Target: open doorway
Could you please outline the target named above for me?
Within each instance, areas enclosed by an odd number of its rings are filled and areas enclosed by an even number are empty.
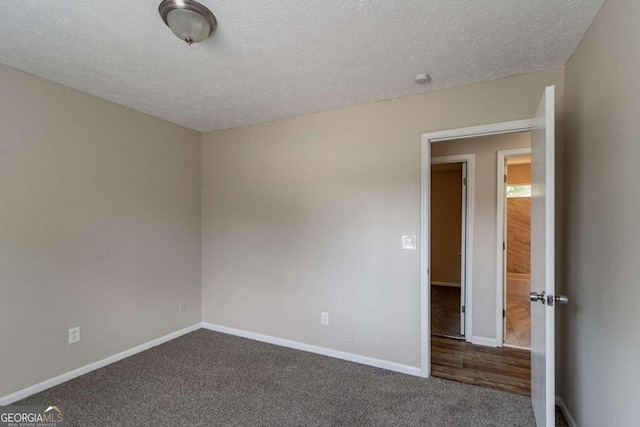
[[[531,158],[529,154],[519,155],[523,150],[515,152],[505,151],[501,152],[504,169],[503,187],[498,196],[503,198],[503,247],[503,260],[502,267],[504,271],[502,275],[503,309],[503,345],[525,349],[531,349],[531,305],[529,299],[531,276]]]
[[[424,377],[433,375],[505,390],[510,389],[530,396],[538,424],[552,425],[554,416],[555,376],[555,305],[568,302],[567,296],[555,294],[555,164],[555,86],[545,88],[533,119],[424,133],[421,137],[421,238],[424,243],[421,247],[421,370]],[[462,152],[476,154],[477,169],[474,202],[471,206],[476,215],[473,242],[467,250],[473,254],[473,287],[467,296],[473,303],[472,327],[471,342],[431,336],[430,312],[431,225],[431,158],[446,155],[454,155],[458,148]],[[498,208],[505,203],[500,191],[505,184],[500,173],[505,167],[500,150],[510,150],[515,148],[526,149],[531,156],[531,285],[541,291],[531,292],[531,350],[503,346],[504,269],[502,265],[506,244],[501,219],[505,211]],[[490,248],[473,247],[488,244]]]
[[[496,310],[496,283],[501,275],[496,267],[502,254],[496,252],[498,223],[496,210],[499,197],[496,185],[498,174],[496,153],[509,150],[530,152],[531,131],[520,131],[432,142],[430,146],[429,191],[429,285],[431,374],[438,377],[528,395],[530,391],[530,352],[524,349],[503,347],[502,328],[499,335],[491,336],[498,317]],[[502,307],[502,290],[500,290],[500,308],[499,321],[503,322]],[[466,165],[472,165],[471,170],[464,171]]]
[[[431,231],[431,331],[432,335],[461,339],[465,339],[465,313],[467,305],[466,267],[467,229],[467,179],[468,157],[436,157],[432,158],[431,179]]]

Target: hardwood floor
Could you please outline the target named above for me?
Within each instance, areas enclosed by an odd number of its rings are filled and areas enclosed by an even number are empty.
[[[507,295],[506,320],[506,331],[505,344],[526,348],[531,348],[531,316],[530,312],[531,303],[528,298],[509,295]]]
[[[530,396],[530,382],[531,378],[530,365],[530,351],[506,347],[496,348],[474,345],[463,341],[435,336],[431,336],[431,371],[433,376],[445,379],[491,388],[498,389],[522,395]]]

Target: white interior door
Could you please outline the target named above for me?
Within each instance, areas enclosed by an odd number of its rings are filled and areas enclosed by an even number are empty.
[[[467,163],[462,163],[462,200],[461,235],[460,266],[461,270],[460,279],[461,286],[460,311],[460,334],[465,337],[466,295],[466,240],[467,192]]]
[[[531,351],[532,366],[531,375],[532,403],[537,427],[554,426],[555,396],[555,329],[554,321],[555,299],[555,270],[554,266],[555,230],[554,218],[555,214],[554,192],[555,180],[555,137],[554,85],[546,88],[536,114],[536,125],[532,132],[531,147],[532,151],[531,174],[532,183],[531,216],[531,332],[532,336]]]

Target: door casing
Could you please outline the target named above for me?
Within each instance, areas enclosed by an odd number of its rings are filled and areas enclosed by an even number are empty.
[[[430,235],[429,231],[430,213],[430,186],[431,164],[431,144],[450,140],[533,130],[536,120],[530,119],[498,123],[426,133],[421,134],[421,253],[420,257],[421,307],[421,377],[430,377],[431,358],[430,347],[431,342],[430,307],[430,276],[429,272],[430,260]],[[467,299],[473,298],[472,288],[468,281]],[[472,259],[473,248],[471,243],[467,250],[468,258]],[[467,335],[471,337],[471,342],[474,342],[472,331],[472,321],[471,328],[466,329]],[[469,197],[473,197],[473,189],[468,187]],[[469,208],[473,210],[472,199],[469,199]],[[472,320],[472,312],[468,314],[467,319]],[[467,270],[467,274],[471,274],[471,270]],[[472,174],[468,170],[468,175]]]
[[[431,158],[431,164],[441,164],[462,163],[466,165],[466,185],[466,192],[463,188],[463,204],[462,213],[463,227],[461,247],[462,258],[461,259],[461,283],[463,295],[463,302],[465,307],[464,320],[464,333],[465,341],[471,342],[472,330],[472,302],[469,296],[472,283],[472,257],[469,253],[473,246],[473,199],[474,179],[475,153],[458,155],[440,156]],[[431,290],[431,282],[429,282],[429,295]]]
[[[507,184],[503,178],[507,173],[505,166],[507,158],[531,155],[531,147],[528,148],[502,150],[497,152],[497,213],[496,224],[497,236],[496,257],[497,263],[496,276],[497,280],[496,297],[496,327],[497,347],[502,347],[504,342],[505,322],[506,318],[502,314],[506,312],[506,266],[507,240],[506,227],[507,223],[506,212],[506,190]]]

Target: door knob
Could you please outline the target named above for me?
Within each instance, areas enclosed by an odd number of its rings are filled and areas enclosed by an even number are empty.
[[[568,296],[562,295],[555,295],[557,296],[549,295],[547,296],[543,290],[541,293],[534,292],[530,292],[529,297],[531,302],[540,302],[544,305],[552,306],[555,304],[568,304],[569,300]]]
[[[540,292],[542,293],[532,292],[530,292],[529,297],[531,302],[542,302],[542,304],[545,304],[545,291]]]

